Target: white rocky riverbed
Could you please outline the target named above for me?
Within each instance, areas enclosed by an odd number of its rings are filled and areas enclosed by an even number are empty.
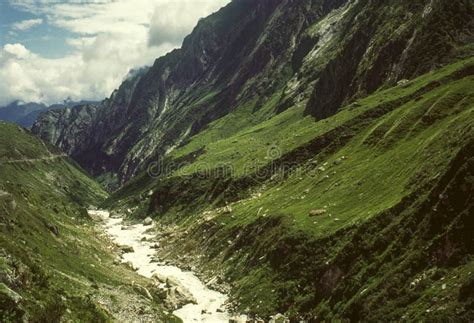
[[[151,278],[155,274],[163,278],[172,280],[176,282],[190,294],[195,300],[196,304],[187,304],[172,313],[186,322],[210,322],[214,323],[223,322],[229,322],[230,318],[238,322],[246,322],[245,317],[241,317],[237,318],[228,313],[225,306],[228,297],[221,293],[210,289],[192,272],[188,271],[184,271],[175,266],[169,265],[164,265],[151,261],[156,251],[151,247],[155,244],[149,240],[154,236],[145,232],[151,227],[140,224],[132,225],[123,230],[123,219],[110,217],[108,211],[88,211],[93,217],[102,219],[106,231],[117,244],[132,247],[134,251],[123,254],[123,263],[129,262],[136,268],[138,273],[146,277]],[[144,236],[147,240],[143,241]]]

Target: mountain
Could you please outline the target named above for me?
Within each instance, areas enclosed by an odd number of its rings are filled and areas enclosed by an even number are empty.
[[[111,244],[107,239],[99,235],[96,225],[88,215],[86,208],[97,204],[108,196],[101,187],[58,149],[46,144],[17,125],[0,122],[0,316],[2,322],[56,322],[63,321],[102,322],[126,318],[132,321],[139,319],[135,310],[129,308],[129,301],[141,306],[152,321],[174,321],[166,316],[161,305],[151,302],[136,286],[149,282],[124,266],[113,265],[114,257],[110,252]]]
[[[76,105],[87,104],[93,104],[96,102],[90,101],[81,101],[77,102],[70,100],[66,100],[62,103],[56,104],[49,106],[43,104],[33,103],[23,103],[20,101],[15,101],[8,105],[0,108],[0,120],[8,121],[16,123],[21,126],[26,128],[30,128],[33,124],[37,118],[40,113],[51,110],[62,109],[66,107],[71,107]]]
[[[305,113],[321,118],[332,115],[344,104],[375,91],[380,87],[393,85],[401,79],[409,79],[438,67],[452,58],[470,54],[472,35],[472,7],[469,1],[400,1],[390,4],[377,1],[330,1],[236,0],[216,13],[200,21],[194,30],[184,41],[182,47],[156,60],[153,66],[144,73],[128,79],[102,104],[102,108],[91,118],[88,131],[80,132],[94,135],[79,138],[80,147],[73,147],[72,157],[90,156],[80,160],[80,165],[96,176],[107,174],[118,178],[118,185],[122,184],[144,169],[149,162],[166,155],[212,122],[245,105],[253,105],[255,110],[278,92],[278,106],[261,117],[266,118],[298,104],[306,105]],[[57,133],[75,125],[58,123]],[[45,132],[40,119],[34,132]]]
[[[131,219],[153,218],[159,225],[160,257],[199,271],[212,287],[229,289],[236,312],[266,319],[280,311],[293,321],[447,321],[453,319],[469,322],[474,316],[472,189],[474,87],[474,25],[472,1],[430,1],[237,0],[199,22],[180,48],[156,60],[150,69],[126,79],[116,91],[96,109],[85,106],[40,115],[32,131],[68,152],[79,164],[114,191],[101,206],[128,214]]]
[[[8,105],[0,108],[0,120],[15,122],[21,125],[27,127],[32,125],[28,121],[28,116],[32,114],[39,113],[39,111],[43,111],[48,108],[43,104],[31,103],[23,103],[19,101],[15,101]]]

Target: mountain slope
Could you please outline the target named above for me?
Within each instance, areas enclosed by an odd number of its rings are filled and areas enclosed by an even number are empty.
[[[109,248],[111,244],[98,230],[95,223],[89,218],[86,208],[99,202],[108,195],[90,178],[56,148],[48,146],[18,126],[0,122],[0,309],[1,322],[56,322],[60,321],[107,322],[113,319],[137,319],[138,313],[129,303],[141,306],[150,320],[167,320],[161,305],[151,302],[134,287],[138,284],[147,284],[145,280],[125,267],[112,265],[114,258]]]
[[[341,105],[373,91],[382,86],[393,85],[402,78],[411,78],[449,61],[454,57],[469,55],[473,37],[472,6],[469,1],[401,1],[390,3],[375,1],[311,0],[299,1],[273,0],[256,1],[236,0],[219,11],[200,21],[192,33],[185,40],[182,47],[157,60],[151,68],[126,80],[95,114],[78,123],[44,122],[39,118],[34,131],[53,143],[61,146],[63,142],[47,136],[48,132],[73,134],[82,133],[70,154],[87,170],[96,176],[115,178],[112,188],[116,188],[146,168],[149,163],[162,158],[214,121],[246,105],[253,116],[247,119],[254,124],[295,105],[306,104],[305,113],[321,118],[334,114]],[[265,112],[256,110],[271,98],[278,100],[278,105]],[[427,56],[421,53],[434,53]]]
[[[230,283],[239,311],[265,317],[280,311],[295,319],[401,320],[472,319],[472,272],[474,268],[472,242],[472,169],[474,61],[469,59],[451,65],[402,85],[376,92],[345,107],[336,115],[316,122],[309,116],[303,118],[304,105],[293,107],[269,120],[231,135],[217,138],[225,124],[241,117],[237,113],[212,123],[209,128],[169,155],[169,159],[133,180],[111,197],[104,206],[131,210],[134,217],[152,216],[164,225],[157,234],[163,237],[161,255],[173,260],[184,254],[183,265],[193,264],[212,277],[217,276]]]

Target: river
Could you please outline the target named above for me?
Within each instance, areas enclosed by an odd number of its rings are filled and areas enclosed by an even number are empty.
[[[169,265],[162,265],[151,261],[156,252],[152,247],[154,243],[150,241],[154,236],[145,232],[152,227],[141,224],[127,225],[126,229],[122,231],[123,219],[110,217],[108,211],[89,211],[90,214],[101,218],[106,231],[116,244],[134,247],[132,252],[123,254],[123,262],[130,262],[137,269],[137,273],[150,279],[156,272],[162,277],[169,278],[179,282],[181,286],[187,290],[196,300],[198,304],[188,304],[176,310],[172,313],[186,322],[208,322],[210,323],[227,322],[231,319],[241,322],[245,322],[245,317],[235,318],[225,309],[225,304],[228,299],[227,295],[221,293],[210,289],[191,271],[184,271],[175,266]],[[147,240],[143,241],[144,236]]]

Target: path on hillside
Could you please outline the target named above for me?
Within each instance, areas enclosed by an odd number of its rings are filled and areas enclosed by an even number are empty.
[[[207,322],[212,323],[229,322],[230,318],[237,322],[246,322],[246,317],[237,318],[233,317],[227,311],[225,307],[228,297],[222,293],[209,289],[192,271],[184,271],[175,266],[169,265],[164,265],[154,262],[152,258],[155,254],[155,250],[152,247],[154,243],[150,241],[154,236],[146,232],[152,227],[141,224],[137,224],[124,227],[122,218],[111,218],[108,211],[89,211],[89,213],[101,218],[104,222],[105,228],[107,232],[116,243],[120,245],[131,246],[134,252],[124,253],[122,262],[131,262],[136,269],[138,273],[148,278],[152,278],[153,274],[157,274],[161,277],[175,281],[181,286],[196,300],[196,304],[188,304],[174,311],[173,314],[182,319],[184,323],[193,322]],[[144,237],[146,240],[142,241]]]
[[[64,158],[67,157],[67,154],[58,154],[60,155],[55,155],[46,157],[38,158],[32,158],[18,159],[12,160],[0,161],[0,164],[8,164],[23,163],[36,162],[43,161],[52,160],[60,158]]]

